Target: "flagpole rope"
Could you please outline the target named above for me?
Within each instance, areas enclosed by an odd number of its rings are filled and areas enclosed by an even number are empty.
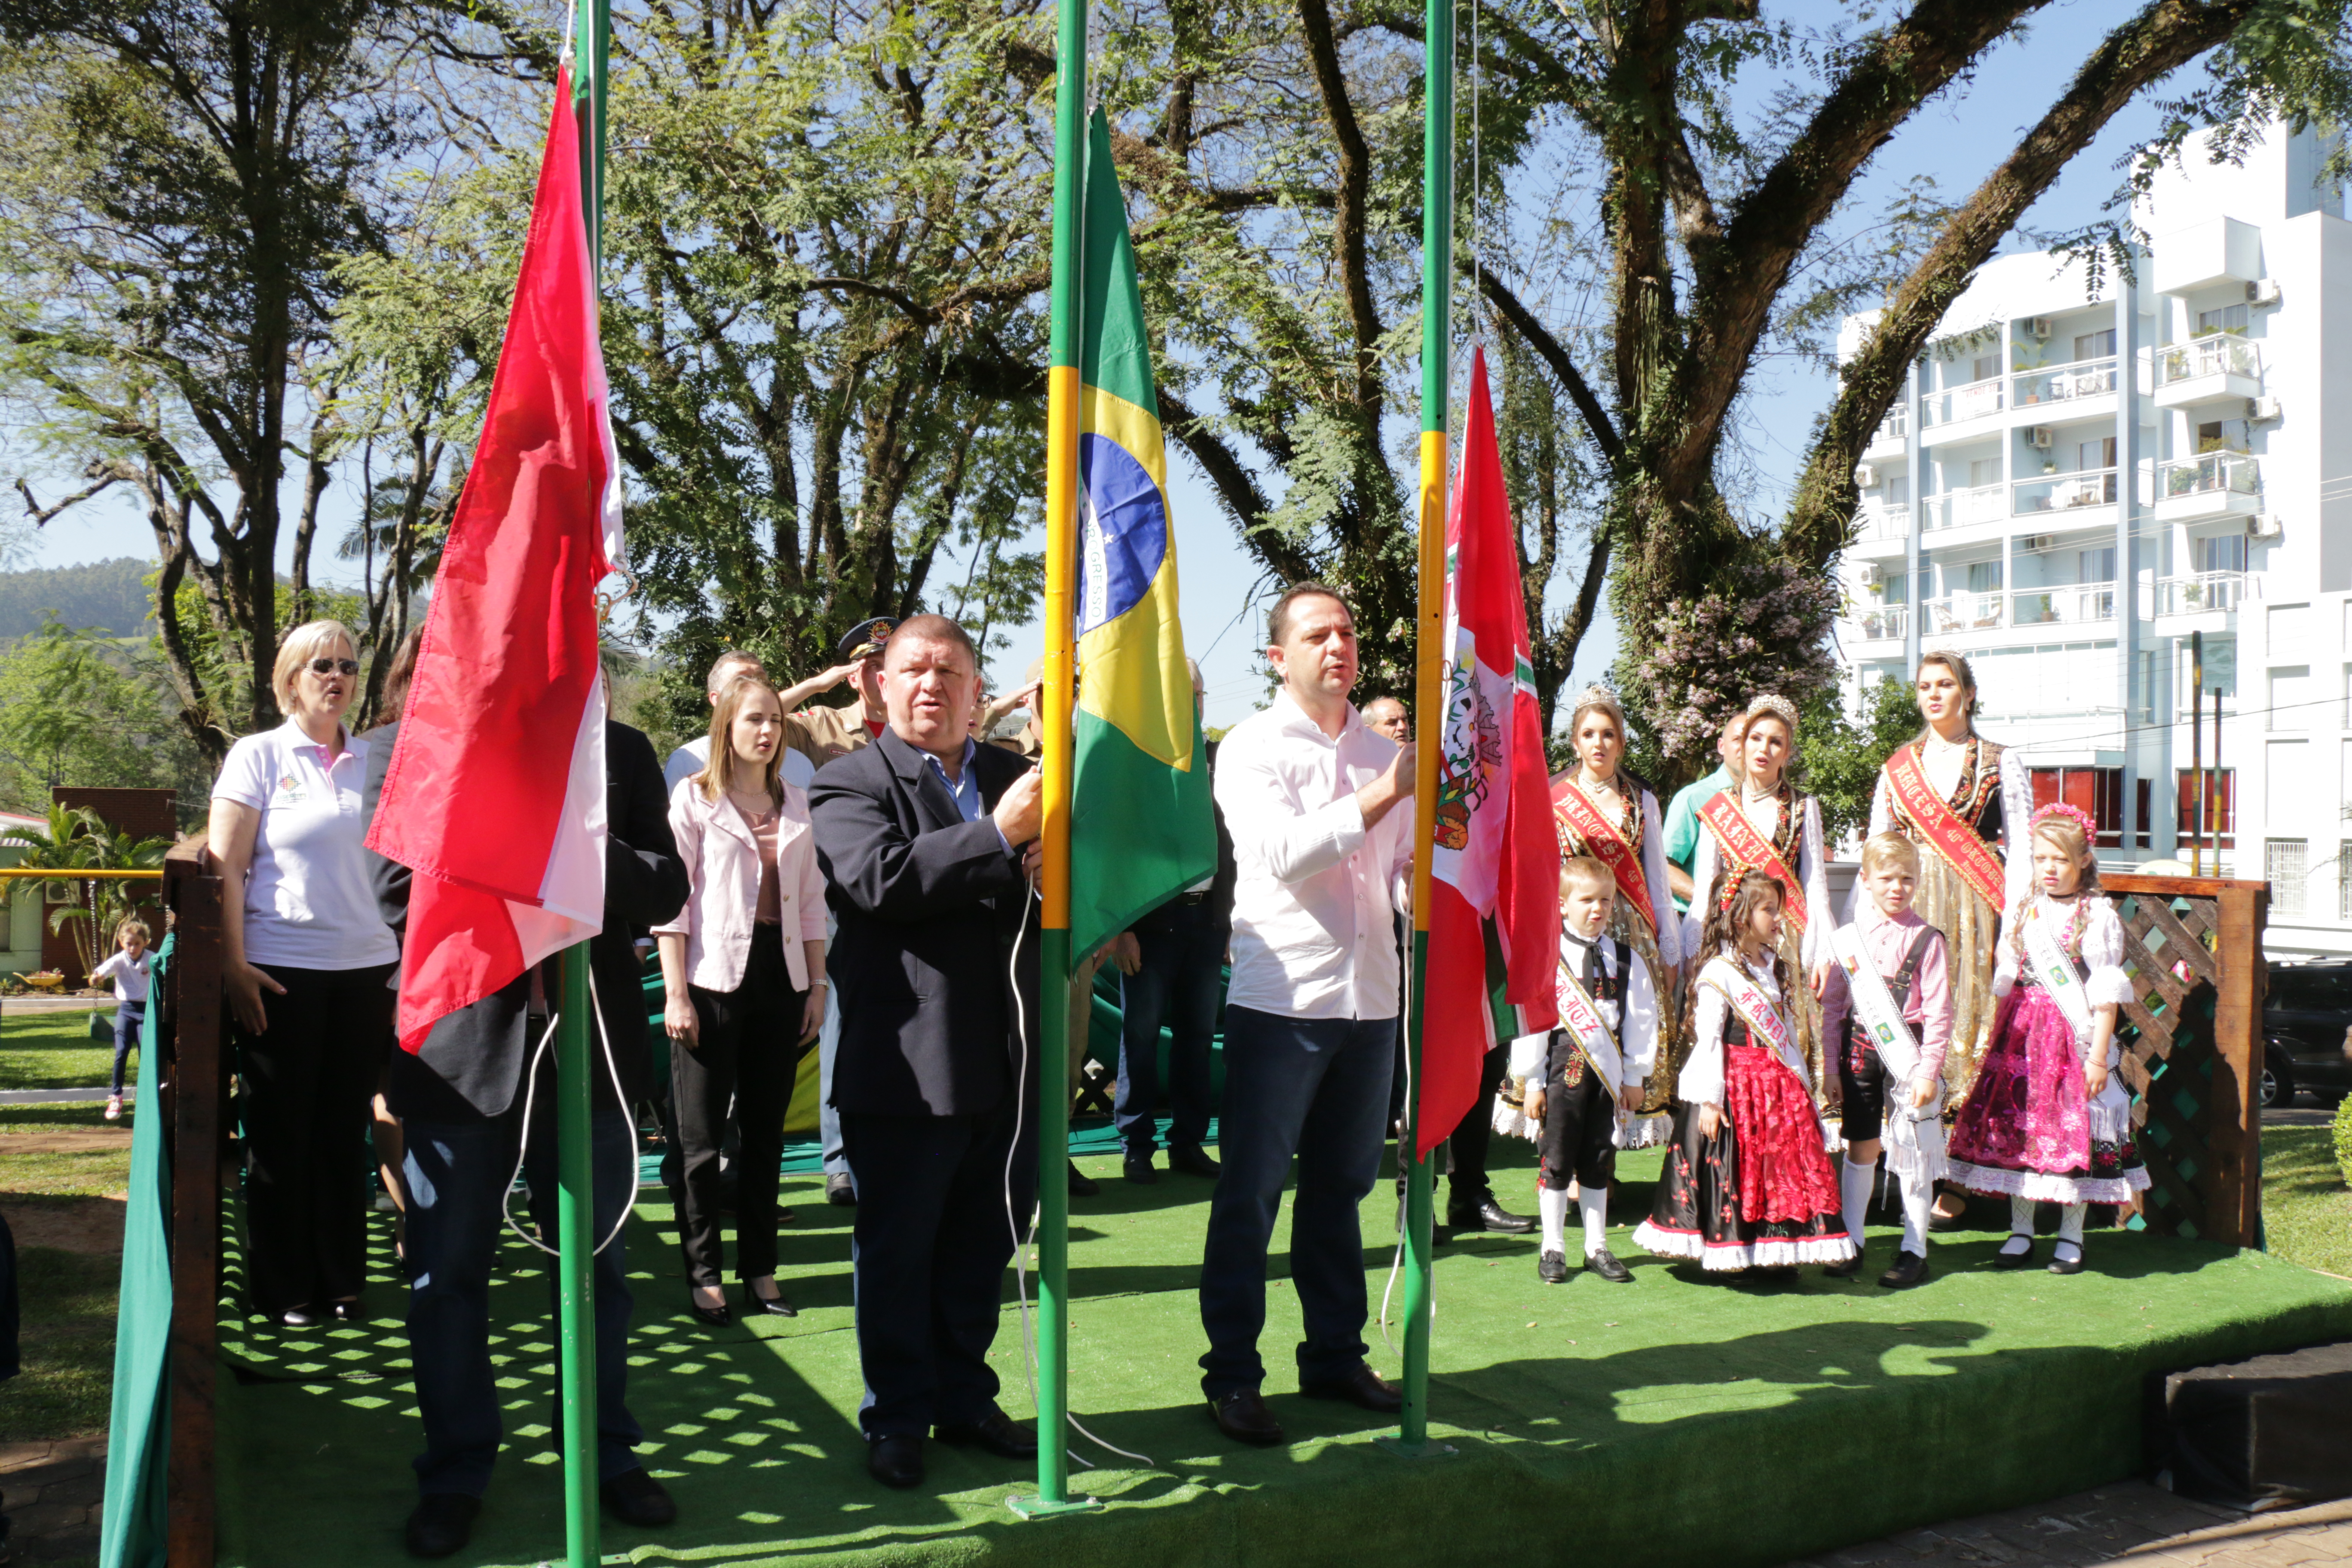
[[[511,1215],[511,1196],[521,1177],[528,1150],[538,1066],[561,1020],[560,1012],[551,1016],[539,1046],[534,1050],[526,1072],[523,1119],[517,1160],[501,1198],[501,1212],[509,1231],[550,1258],[560,1258],[560,1252],[522,1229]],[[589,976],[592,1006],[617,1104],[626,1108],[630,1101],[621,1085],[608,1032],[603,1018],[592,967]],[[602,1254],[622,1232],[642,1191],[642,1173],[633,1150],[631,1161],[632,1192],[607,1236],[593,1249],[591,1257]]]

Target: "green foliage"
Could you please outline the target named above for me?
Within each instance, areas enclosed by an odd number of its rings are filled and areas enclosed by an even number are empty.
[[[208,776],[184,730],[175,722],[159,663],[123,644],[48,619],[0,654],[0,798],[13,809],[38,815],[47,809],[52,786],[177,787],[208,784]]]
[[[2347,1186],[2352,1186],[2352,1094],[2338,1099],[2331,1127],[2331,1134],[2334,1155],[2342,1179]]]
[[[1801,751],[1805,787],[1820,798],[1825,845],[1833,846],[1866,830],[1872,795],[1882,764],[1896,747],[1915,738],[1922,726],[1912,691],[1898,681],[1886,678],[1864,693],[1864,715],[1859,722],[1848,720],[1834,690],[1807,707],[1802,713]]]
[[[36,631],[51,615],[72,629],[93,631],[121,637],[144,636],[153,629],[152,566],[145,562],[127,558],[79,565],[0,574],[0,640],[12,640]]]
[[[172,842],[161,837],[140,838],[111,826],[91,808],[49,805],[45,827],[15,826],[0,832],[0,845],[19,847],[19,868],[58,871],[58,879],[35,883],[37,895],[46,900],[54,892],[79,902],[56,905],[49,915],[52,929],[72,929],[85,973],[112,947],[114,928],[152,890],[142,881],[78,875],[92,871],[160,868]]]

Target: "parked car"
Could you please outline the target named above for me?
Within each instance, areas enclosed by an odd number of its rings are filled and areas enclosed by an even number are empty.
[[[2352,1043],[2352,963],[2270,963],[2263,1016],[2266,1047],[2262,1104],[2287,1104],[2297,1091],[2306,1091],[2331,1101],[2352,1090],[2352,1058],[2347,1055],[2347,1043]]]

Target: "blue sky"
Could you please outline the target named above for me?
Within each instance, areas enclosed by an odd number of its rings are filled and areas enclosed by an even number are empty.
[[[1994,49],[1962,92],[1926,109],[1870,168],[1848,212],[1864,220],[1914,174],[1934,174],[1947,201],[1962,198],[2049,104],[2104,32],[2128,11],[2114,0],[2076,0],[2050,6],[2028,33]],[[1265,689],[1261,605],[1268,592],[1202,477],[1181,449],[1171,449],[1171,483],[1188,645],[1202,662],[1209,690],[1208,722],[1229,725],[1259,705]],[[1752,378],[1746,437],[1763,484],[1756,501],[1769,514],[1785,496],[1801,466],[1811,423],[1830,399],[1832,382],[1810,366],[1785,356],[1762,362]],[[2115,165],[2126,151],[2153,133],[2158,118],[2143,100],[2119,115],[2027,217],[2028,227],[2063,229],[2091,219],[2121,179]],[[22,564],[53,566],[130,555],[152,560],[153,542],[142,518],[130,505],[97,503],[51,521],[26,550]],[[331,541],[346,530],[357,487],[353,478],[324,521],[314,571],[323,581],[357,575],[331,558]],[[1599,678],[1616,657],[1614,624],[1604,616],[1580,648],[1574,682]],[[1009,680],[1034,658],[1042,643],[1039,626],[1015,628],[996,667]],[[1759,79],[1748,91],[1759,107],[1772,83]],[[1553,585],[1562,601],[1575,590],[1572,580]],[[61,488],[51,481],[35,485],[46,499]]]

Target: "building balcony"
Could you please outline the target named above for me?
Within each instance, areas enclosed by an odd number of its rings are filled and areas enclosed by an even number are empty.
[[[2084,403],[2088,400],[2111,398],[2117,388],[2117,360],[2114,356],[2032,371],[2011,378],[2011,406],[2021,410],[2029,407]],[[2082,418],[2103,411],[2099,408],[2085,406],[2050,409],[2052,418]]]
[[[1923,631],[1937,637],[1975,632],[2094,623],[2114,619],[2116,584],[2110,582],[1958,593],[1927,602],[1923,608]]]
[[[1897,404],[1880,423],[1867,441],[1862,455],[1862,461],[1878,461],[1903,455],[1906,449],[1909,426],[1907,405]]]
[[[2161,523],[2188,523],[2236,516],[2252,517],[2262,510],[2258,460],[2249,455],[2233,452],[2214,452],[2158,465],[2155,518]]]
[[[1866,643],[1902,642],[1907,634],[1908,606],[1868,604],[1859,609],[1852,617],[1858,640]]]
[[[2117,498],[2117,470],[2111,468],[2044,476],[2037,479],[2019,481],[2010,486],[2011,514],[2019,517],[2116,505]]]
[[[1850,548],[1866,557],[1876,558],[1903,554],[1909,530],[1909,518],[1907,506],[1866,501],[1856,508],[1853,543]]]
[[[2259,579],[2240,572],[2216,572],[2159,581],[2154,584],[2153,612],[2156,616],[2194,616],[2237,611],[2247,599],[2259,597]]]
[[[1926,530],[1939,531],[2007,520],[2010,514],[2006,485],[1997,483],[1925,498],[1923,504],[1923,525]]]
[[[2187,409],[2253,398],[2260,394],[2262,372],[2255,344],[2235,333],[2217,332],[2158,351],[2154,400],[2159,407]]]

